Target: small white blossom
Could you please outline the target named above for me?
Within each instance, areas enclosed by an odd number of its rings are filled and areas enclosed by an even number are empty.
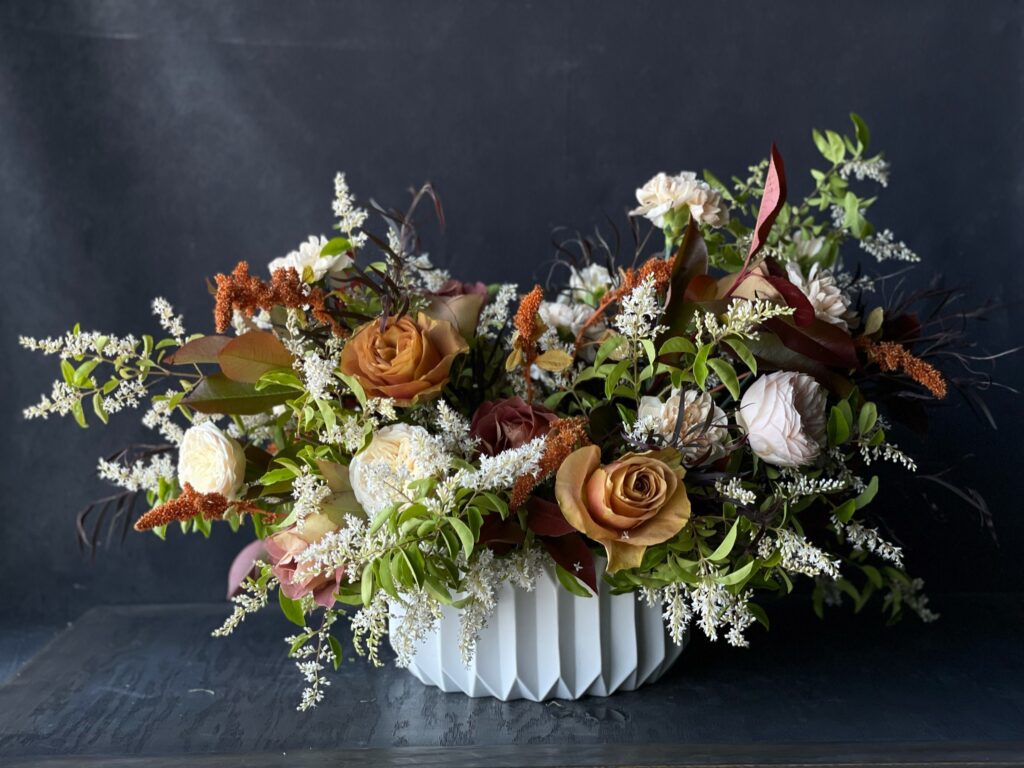
[[[894,233],[889,228],[878,233],[860,240],[860,246],[862,250],[875,257],[878,262],[889,261],[918,262],[922,259],[902,241],[895,241]]]
[[[173,306],[164,298],[158,297],[152,300],[152,309],[154,314],[158,319],[161,327],[171,335],[179,345],[185,343],[185,331],[183,323],[183,316],[174,314]]]
[[[335,198],[332,205],[334,215],[338,220],[337,227],[346,237],[354,249],[362,248],[366,244],[367,237],[365,233],[357,232],[365,224],[368,214],[365,210],[356,206],[354,197],[347,184],[345,174],[338,172],[334,180],[335,192]]]

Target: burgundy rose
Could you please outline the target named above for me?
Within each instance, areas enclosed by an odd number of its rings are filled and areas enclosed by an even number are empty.
[[[485,454],[492,456],[507,450],[520,447],[531,440],[546,434],[557,417],[553,412],[540,406],[532,406],[517,396],[505,400],[484,402],[474,414],[471,425],[471,436],[478,438],[480,451]]]

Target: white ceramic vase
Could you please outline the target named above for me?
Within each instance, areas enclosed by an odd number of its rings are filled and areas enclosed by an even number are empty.
[[[528,592],[505,583],[497,596],[497,607],[479,636],[475,655],[468,667],[463,665],[458,646],[460,612],[446,606],[438,628],[420,643],[408,671],[421,681],[447,692],[461,692],[471,697],[492,697],[504,701],[519,699],[538,701],[553,699],[576,699],[586,695],[607,696],[617,691],[630,691],[660,678],[678,658],[684,646],[675,644],[665,630],[660,607],[650,606],[633,594],[613,595],[601,576],[603,560],[597,558],[599,593],[591,598],[576,597],[560,586],[552,568],[546,568],[537,580],[535,590]]]

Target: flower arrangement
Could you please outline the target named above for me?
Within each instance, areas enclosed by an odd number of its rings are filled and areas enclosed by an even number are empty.
[[[350,620],[354,649],[374,662],[396,607],[402,617],[390,639],[402,665],[448,604],[462,610],[461,652],[469,658],[500,584],[511,581],[529,590],[540,568],[553,568],[565,589],[585,599],[597,586],[595,558],[606,558],[603,578],[616,590],[662,605],[669,634],[679,643],[692,623],[710,638],[745,647],[747,628],[767,619],[758,597],[789,593],[800,576],[812,580],[815,610],[849,597],[858,609],[877,592],[892,619],[908,609],[926,621],[935,617],[871,505],[879,489],[876,462],[916,465],[889,440],[890,419],[945,397],[951,385],[970,390],[971,376],[954,378],[935,363],[959,338],[936,313],[921,321],[914,305],[943,299],[937,288],[887,302],[875,289],[885,278],[847,269],[851,243],[879,261],[917,262],[918,257],[889,231],[876,232],[865,216],[876,197],[855,192],[856,181],[887,186],[888,164],[868,151],[868,129],[855,115],[853,135],[812,133],[827,167],[811,171],[815,187],[803,202],[788,203],[785,171],[778,151],[726,185],[709,173],[658,174],[637,191],[628,249],[599,236],[561,243],[555,282],[520,293],[517,286],[459,282],[429,262],[413,222],[419,204],[431,201],[443,224],[440,202],[428,184],[404,212],[374,207],[382,223],[374,229],[340,173],[335,180],[335,237],[311,237],[258,277],[244,261],[215,279],[215,335],[193,335],[164,298],[152,302],[166,339],[73,330],[62,338],[22,339],[23,346],[59,357],[62,377],[26,417],[72,416],[79,425],[145,404],[143,421],[165,444],[126,451],[99,464],[100,475],[124,489],[112,506],[125,520],[137,496],[148,505],[133,527],[164,537],[171,527],[208,535],[214,522],[256,534],[231,569],[234,611],[215,635],[226,635],[277,592],[280,608],[300,629],[286,642],[308,684],[299,708],[316,705],[344,651],[331,628],[340,617]],[[87,508],[81,521],[111,512],[111,501]]]

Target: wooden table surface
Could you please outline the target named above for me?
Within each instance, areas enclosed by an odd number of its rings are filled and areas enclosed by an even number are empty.
[[[804,604],[776,606],[771,632],[753,632],[749,651],[696,639],[664,681],[637,692],[571,702],[501,702],[440,693],[392,666],[376,670],[354,655],[346,659],[318,709],[306,714],[295,711],[301,688],[297,670],[283,656],[290,625],[270,611],[251,620],[226,641],[208,636],[228,612],[225,605],[130,606],[94,608],[57,636],[0,687],[0,766],[308,766],[387,765],[455,766],[750,765],[1024,765],[1024,595],[960,595],[936,600],[942,619],[928,627],[911,620],[887,629],[876,615],[837,615],[819,623]]]

